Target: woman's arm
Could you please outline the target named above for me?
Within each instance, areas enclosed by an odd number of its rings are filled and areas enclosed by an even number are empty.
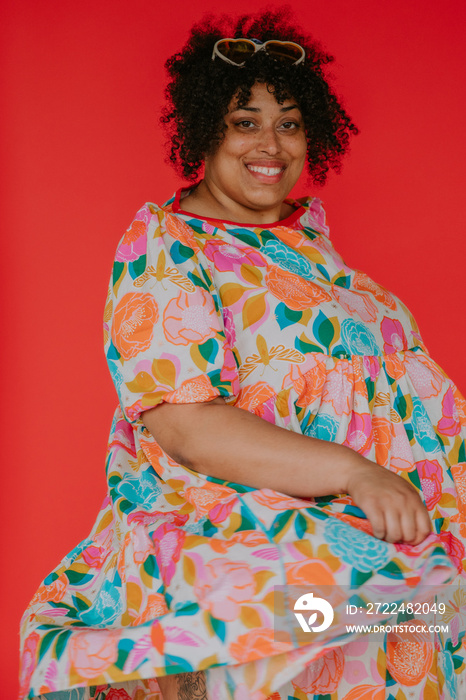
[[[270,488],[295,497],[315,497],[347,492],[370,520],[375,536],[391,542],[403,541],[418,545],[432,530],[429,515],[416,490],[404,479],[344,446],[293,432],[274,425],[245,410],[226,404],[221,397],[208,402],[193,404],[177,404],[163,403],[143,413],[141,419],[165,452],[180,464],[204,474],[258,488]]]

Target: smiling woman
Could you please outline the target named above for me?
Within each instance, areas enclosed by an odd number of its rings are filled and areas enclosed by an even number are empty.
[[[150,202],[141,207],[117,247],[105,311],[105,343],[108,362],[119,398],[110,435],[106,467],[108,491],[93,530],[42,583],[23,616],[21,699],[68,700],[189,700],[370,700],[425,700],[462,697],[465,669],[465,629],[434,630],[412,618],[413,601],[434,614],[431,596],[446,590],[442,610],[457,611],[465,578],[466,490],[466,400],[428,354],[414,319],[403,302],[361,272],[348,267],[332,246],[321,201],[313,195],[298,201],[288,196],[305,166],[313,181],[323,183],[330,168],[338,169],[355,128],[327,83],[324,68],[331,58],[276,11],[234,22],[209,20],[195,27],[185,48],[169,60],[168,106],[163,117],[171,135],[171,160],[192,183],[160,206]],[[319,611],[333,609],[332,622],[303,631],[293,616],[293,602],[304,593],[317,602],[308,623],[312,626]],[[397,623],[397,632],[372,642],[346,613],[359,606],[359,624]]]

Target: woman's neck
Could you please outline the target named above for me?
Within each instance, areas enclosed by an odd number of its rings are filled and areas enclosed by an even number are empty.
[[[209,187],[205,180],[202,180],[196,185],[180,201],[180,209],[203,218],[219,219],[240,223],[250,223],[260,225],[271,223],[285,219],[295,211],[295,207],[286,202],[282,202],[277,205],[259,210],[253,209],[236,202],[224,195],[214,187]]]

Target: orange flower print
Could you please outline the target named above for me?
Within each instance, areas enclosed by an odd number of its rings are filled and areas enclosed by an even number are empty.
[[[152,295],[140,293],[127,293],[122,297],[115,310],[111,333],[113,343],[122,357],[126,360],[149,348],[152,342],[154,325],[158,320],[158,307]]]
[[[260,406],[277,393],[272,387],[265,382],[256,382],[258,383],[241,388],[235,406],[260,415],[261,415]]]
[[[163,326],[165,337],[174,345],[181,345],[186,346],[193,343],[201,344],[215,336],[219,328],[217,315],[212,295],[200,288],[196,288],[196,292],[192,294],[182,292],[168,303],[163,314]]]
[[[380,285],[376,283],[366,274],[358,270],[357,269],[353,282],[353,286],[357,289],[364,291],[367,291],[373,294],[376,299],[390,309],[396,309],[396,302],[390,293]]]
[[[398,624],[406,628],[404,632],[388,632],[386,657],[387,667],[392,677],[397,681],[407,686],[415,686],[426,677],[432,663],[433,653],[433,645],[426,628],[422,630],[409,631],[409,627],[413,625],[413,620]],[[420,620],[416,619],[415,625],[416,629],[423,624]]]
[[[386,696],[385,690],[385,686],[375,686],[365,684],[359,685],[351,690],[344,696],[343,700],[385,700]]]
[[[386,373],[392,378],[396,380],[400,379],[406,372],[406,368],[404,362],[404,358],[398,354],[394,353],[384,356],[384,362]]]
[[[251,492],[251,495],[254,500],[261,505],[272,510],[283,510],[295,508],[309,508],[309,501],[295,498],[274,490],[265,488]]]
[[[200,252],[200,248],[194,236],[193,230],[184,220],[179,218],[175,215],[169,215],[165,217],[166,228],[169,234],[174,238],[180,241],[184,245],[191,248],[196,252]]]
[[[266,628],[257,628],[247,633],[242,635],[237,638],[237,642],[232,642],[229,647],[230,654],[240,663],[245,663],[252,660],[269,656],[290,650],[293,647],[291,643],[275,641],[274,636],[274,630]]]
[[[316,306],[322,302],[331,300],[331,296],[317,285],[310,281],[290,272],[286,271],[275,265],[270,265],[268,269],[265,282],[271,294],[282,301],[290,308],[296,310],[304,310]]]
[[[333,692],[337,687],[343,675],[345,661],[343,651],[339,648],[333,648],[309,664],[292,682],[295,687],[307,694],[328,694]]]
[[[105,671],[115,662],[118,656],[118,642],[123,630],[94,630],[78,632],[71,637],[69,643],[69,647],[70,659],[77,673],[82,677],[87,679],[91,679],[101,675]]]
[[[450,468],[459,499],[459,510],[466,512],[466,463],[462,462],[451,466]]]
[[[201,374],[201,376],[185,380],[177,389],[164,395],[162,400],[168,403],[196,403],[208,401],[218,396],[219,394],[218,390],[214,389],[207,376]]]
[[[374,440],[376,463],[382,466],[388,466],[390,458],[391,440],[392,429],[390,421],[380,416],[373,416],[372,421],[372,431]]]
[[[184,492],[184,498],[196,508],[196,521],[205,515],[217,504],[226,498],[237,493],[231,488],[218,485],[209,484],[201,487],[189,487]]]
[[[314,585],[335,586],[335,579],[329,567],[325,562],[318,559],[308,559],[304,561],[300,561],[288,564],[285,564],[286,576],[286,581],[288,585],[297,585],[299,586],[312,584]]]
[[[39,602],[58,602],[62,600],[66,593],[69,583],[68,579],[65,573],[63,573],[49,585],[40,587],[32,599],[31,604],[35,604]]]
[[[158,593],[154,594],[149,594],[147,600],[147,604],[145,608],[131,623],[134,626],[142,624],[150,620],[152,620],[168,612],[168,609],[165,598],[162,594]]]

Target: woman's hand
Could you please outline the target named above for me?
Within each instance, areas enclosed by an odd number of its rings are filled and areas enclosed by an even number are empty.
[[[372,526],[374,536],[392,543],[399,542],[415,545],[423,541],[432,531],[431,521],[427,510],[415,488],[401,477],[386,468],[364,459],[359,466],[352,471],[348,480],[347,491],[355,503],[365,514]]]

